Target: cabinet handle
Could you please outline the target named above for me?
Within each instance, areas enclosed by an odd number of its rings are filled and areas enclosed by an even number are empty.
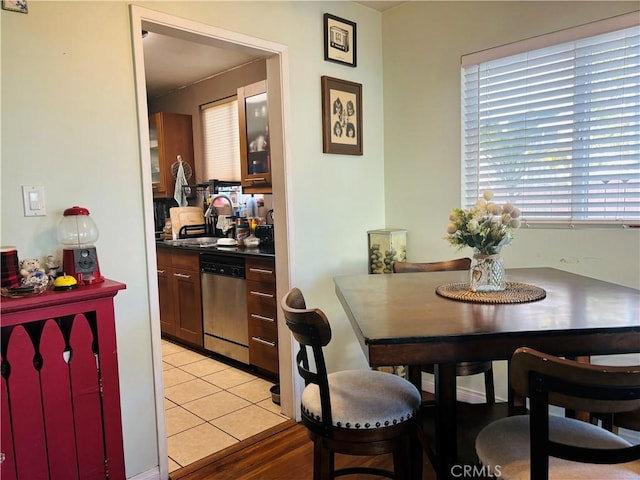
[[[262,292],[254,291],[250,291],[250,294],[263,297],[274,298],[274,296],[275,295]]]
[[[163,274],[167,271],[165,270],[157,270],[157,273],[159,274]]]
[[[182,278],[190,279],[191,277],[191,275],[180,274],[178,273],[174,273],[174,276]]]
[[[252,337],[252,340],[264,345],[274,348],[276,347],[276,343],[274,342],[270,342],[262,339],[258,337]]]
[[[265,182],[266,180],[266,178],[262,177],[263,178],[257,177],[253,177],[255,178],[245,178],[244,181],[249,182],[253,182],[260,181]]]
[[[273,274],[273,270],[262,269],[258,268],[251,268],[250,266],[249,270],[250,272],[263,274],[267,274],[271,275]]]
[[[275,319],[257,314],[251,314],[251,317],[254,318],[265,321],[271,322],[275,322]]]

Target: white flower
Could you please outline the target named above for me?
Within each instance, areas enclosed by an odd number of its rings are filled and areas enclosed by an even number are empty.
[[[501,208],[498,204],[492,202],[487,204],[487,209],[491,214],[496,215],[500,215],[502,209]]]
[[[477,220],[473,219],[471,220],[470,220],[467,226],[468,226],[469,231],[473,233],[477,233],[479,229],[479,224]]]

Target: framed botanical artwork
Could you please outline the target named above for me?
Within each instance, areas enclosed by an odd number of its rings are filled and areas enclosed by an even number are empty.
[[[353,67],[356,67],[357,62],[356,47],[356,23],[325,13],[324,16],[324,60],[339,63]]]
[[[23,13],[28,13],[27,0],[2,0],[2,9],[12,11]]]
[[[363,155],[362,130],[362,84],[342,80],[326,76],[321,76],[322,100],[323,153],[355,155]]]

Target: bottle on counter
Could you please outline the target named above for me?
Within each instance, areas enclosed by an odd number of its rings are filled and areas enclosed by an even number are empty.
[[[238,246],[244,246],[244,239],[248,237],[250,233],[250,227],[246,216],[244,217],[238,217],[236,220],[236,226],[235,230],[236,238],[236,242]]]

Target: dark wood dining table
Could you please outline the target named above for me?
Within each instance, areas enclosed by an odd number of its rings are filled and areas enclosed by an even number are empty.
[[[526,346],[563,357],[579,357],[640,352],[640,291],[635,289],[552,268],[506,269],[506,281],[542,287],[547,297],[536,301],[511,304],[466,302],[440,296],[435,292],[438,286],[466,281],[467,272],[444,272],[338,276],[334,278],[336,292],[371,367],[408,365],[411,372],[410,378],[420,388],[420,365],[435,364],[435,467],[439,479],[454,477],[458,453],[455,363],[465,361],[508,360],[517,347]]]

